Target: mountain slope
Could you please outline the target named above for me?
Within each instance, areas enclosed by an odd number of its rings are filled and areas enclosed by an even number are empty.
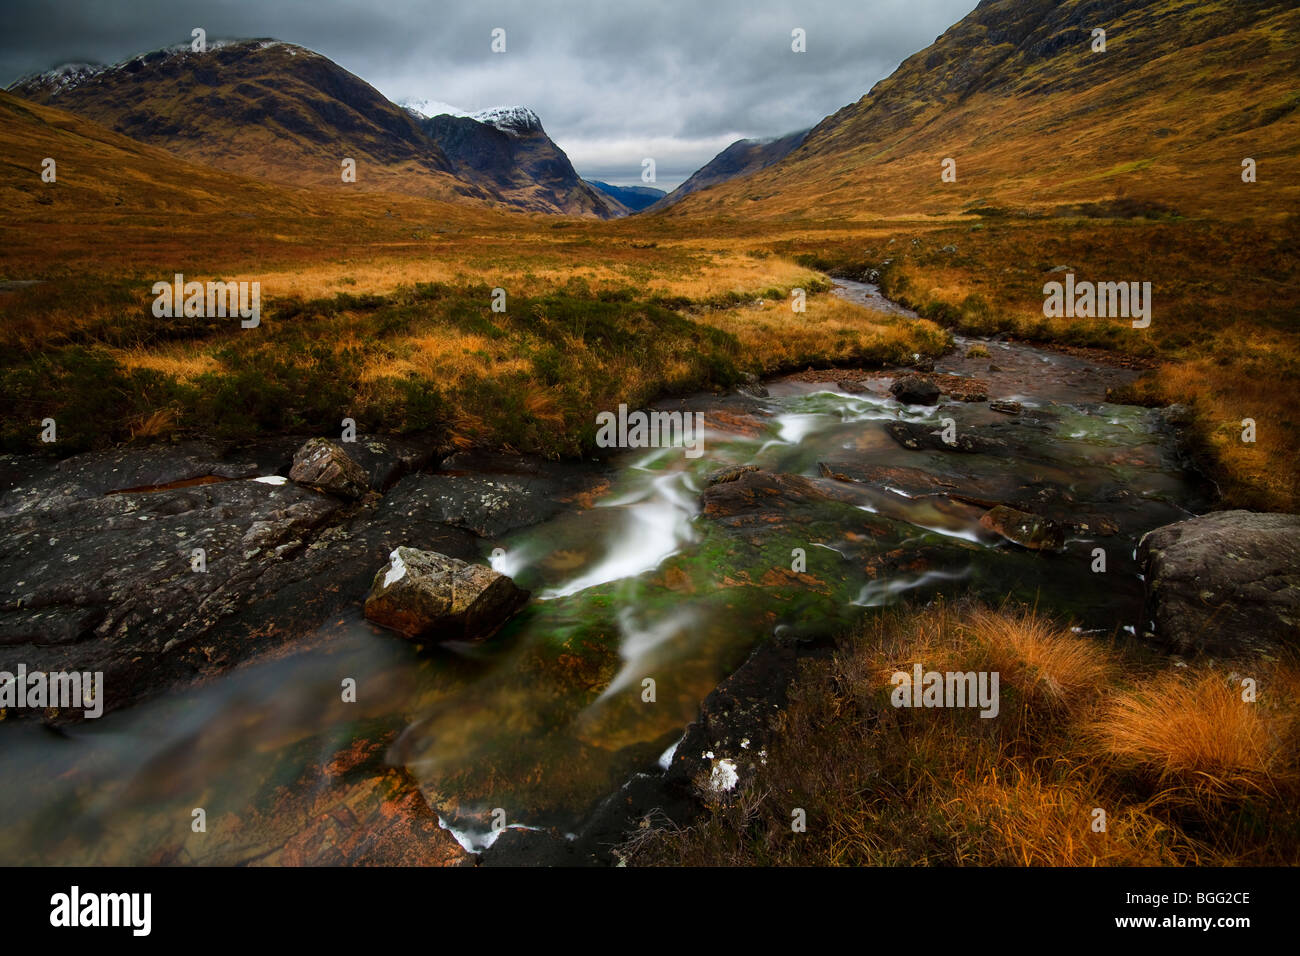
[[[773,139],[741,139],[731,144],[664,198],[656,208],[664,208],[677,202],[690,193],[763,169],[780,161],[804,142],[811,130],[803,130]]]
[[[1185,214],[1277,214],[1296,205],[1296,178],[1282,173],[1300,157],[1300,100],[1293,78],[1300,73],[1300,9],[1284,0],[1205,2],[1182,0],[983,0],[978,8],[858,100],[815,126],[800,149],[772,167],[692,195],[667,210],[672,215],[742,214],[760,217],[856,217],[956,213],[979,206],[1038,211],[1100,200],[1139,210],[1145,202]],[[1241,161],[1249,156],[1259,163],[1259,188],[1241,187]],[[942,159],[956,160],[957,182],[940,181]],[[1092,51],[1094,28],[1106,29],[1106,51]]]
[[[370,86],[325,57],[298,46],[271,40],[251,40],[212,45],[205,53],[192,53],[188,47],[149,52],[112,67],[68,67],[20,80],[8,89],[14,95],[76,113],[142,142],[166,148],[182,158],[247,175],[304,185],[342,185],[342,161],[349,157],[357,162],[356,187],[365,190],[392,190],[439,199],[490,198],[483,188],[457,180],[451,162],[422,132],[410,116]]]
[[[0,92],[0,161],[13,173],[0,178],[0,199],[10,223],[35,217],[51,224],[99,212],[146,212],[162,213],[229,212],[236,203],[246,209],[276,202],[305,209],[313,204],[304,190],[294,190],[179,159],[165,150],[142,143],[66,111],[44,106]],[[55,159],[55,183],[41,181],[42,161],[47,157]]]
[[[493,190],[510,204],[532,212],[559,212],[572,215],[612,218],[626,214],[628,209],[581,180],[565,153],[549,138],[535,112],[524,107],[498,108],[468,115],[440,114],[427,116],[411,105],[406,110],[447,156],[458,176]]]

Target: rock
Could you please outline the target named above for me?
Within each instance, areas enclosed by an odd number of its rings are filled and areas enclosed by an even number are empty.
[[[190,680],[213,663],[203,648],[215,645],[219,656],[241,657],[275,643],[265,611],[244,620],[225,640],[213,639],[211,631],[242,612],[253,595],[285,565],[295,565],[320,526],[340,509],[337,500],[283,480],[231,480],[159,491],[96,495],[66,500],[61,496],[40,510],[0,518],[0,670],[12,671],[20,661],[31,671],[104,671],[108,710]],[[328,589],[338,578],[336,572],[312,583],[313,593]],[[194,551],[203,550],[201,572],[195,565]],[[79,710],[66,715],[79,720]]]
[[[1159,640],[1183,653],[1239,654],[1266,651],[1284,642],[1295,646],[1300,629],[1300,515],[1270,514],[1236,510],[1210,514],[1157,528],[1142,537],[1137,556],[1146,580],[1148,609]]]
[[[358,435],[356,441],[340,444],[348,457],[355,461],[367,474],[368,488],[377,492],[383,492],[401,478],[428,465],[435,455],[435,450],[431,443],[419,443],[389,436]]]
[[[232,460],[223,459],[213,445],[203,442],[184,442],[173,445],[136,446],[77,455],[56,463],[49,463],[36,459],[5,456],[5,491],[0,501],[0,516],[16,515],[61,507],[82,499],[129,491],[158,490],[255,476],[264,473],[252,456],[241,455]]]
[[[994,401],[989,403],[990,410],[1008,415],[1020,415],[1023,409],[1020,403],[1012,401]]]
[[[365,615],[367,619],[411,638],[433,637],[442,640],[480,640],[491,635],[528,600],[529,593],[518,588],[509,577],[483,565],[473,564],[435,552],[399,546],[390,554],[389,563],[377,573],[365,604]]]
[[[724,468],[709,474],[704,478],[706,487],[729,482],[735,481],[745,474],[760,471],[759,467],[755,465],[737,465]]]
[[[755,373],[751,372],[741,372],[741,379],[743,384],[736,389],[738,393],[751,398],[768,398],[770,393]]]
[[[886,431],[903,447],[913,450],[936,450],[983,454],[1005,452],[1009,446],[1006,441],[985,435],[971,427],[959,428],[952,444],[944,442],[942,429],[931,424],[897,421],[886,424]]]
[[[897,400],[906,404],[917,405],[934,405],[938,403],[940,389],[930,381],[918,375],[907,374],[894,381],[890,387],[890,391]]]
[[[933,373],[936,365],[932,359],[924,359],[917,357],[911,367],[916,371],[922,373]]]
[[[953,254],[958,251],[958,246],[949,244],[951,245],[946,245],[941,248],[941,252],[946,253]]]
[[[362,497],[369,489],[369,477],[364,469],[351,458],[342,446],[330,440],[318,437],[308,440],[296,453],[289,477],[294,481],[345,498],[356,499]]]
[[[1000,504],[986,513],[980,520],[981,526],[998,534],[1018,545],[1033,550],[1060,551],[1064,545],[1064,532],[1060,525],[1053,520],[1025,512]]]
[[[860,394],[864,393],[868,390],[861,382],[853,380],[841,380],[836,382],[837,387],[842,391],[851,394]]]
[[[586,465],[562,462],[540,462],[515,456],[459,453],[442,462],[442,472],[411,474],[399,481],[384,497],[409,515],[427,516],[454,527],[463,528],[483,538],[494,539],[507,533],[549,519],[570,503],[583,501],[608,485],[607,471]]]

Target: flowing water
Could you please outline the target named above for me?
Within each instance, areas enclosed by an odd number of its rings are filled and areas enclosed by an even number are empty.
[[[1141,628],[1142,589],[1132,553],[1141,532],[1187,515],[1196,502],[1157,411],[1104,403],[1104,384],[1125,374],[1026,346],[990,341],[988,359],[963,358],[970,340],[937,367],[986,378],[991,398],[1019,401],[1022,414],[1003,416],[985,405],[905,406],[888,396],[886,379],[864,379],[865,392],[796,377],[769,383],[770,394],[719,416],[716,396],[686,400],[705,411],[705,454],[692,460],[678,448],[621,452],[615,479],[604,498],[498,540],[484,542],[483,558],[533,592],[533,601],[487,644],[420,649],[351,615],[329,623],[311,643],[253,661],[210,683],[56,732],[32,723],[0,725],[0,863],[248,862],[266,858],[322,807],[345,778],[314,772],[342,750],[381,740],[387,763],[406,767],[442,820],[467,847],[484,846],[493,809],[502,808],[512,824],[574,830],[597,801],[672,747],[708,692],[762,640],[781,628],[832,633],[872,608],[903,599],[972,591],[996,602],[1009,595],[1068,617],[1085,633]],[[761,519],[701,513],[708,474],[743,463],[808,479],[807,487],[827,494],[797,497]],[[1059,555],[1015,548],[979,523],[990,502],[1025,495],[1077,518]],[[960,428],[997,439],[992,450],[905,449],[885,429],[893,421],[938,429],[946,416]],[[839,295],[895,312],[870,285],[844,282]],[[357,680],[358,702],[343,703],[339,688],[344,677]],[[206,810],[208,833],[192,832],[191,811]],[[1097,547],[1106,552],[1106,572],[1093,571]],[[655,701],[643,700],[646,679],[654,680]],[[793,570],[800,551],[807,570]]]

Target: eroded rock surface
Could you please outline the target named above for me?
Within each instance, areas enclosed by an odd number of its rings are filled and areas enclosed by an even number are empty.
[[[1233,654],[1275,651],[1279,645],[1300,643],[1300,515],[1270,514],[1235,510],[1215,513],[1167,525],[1144,535],[1139,545],[1139,561],[1146,577],[1148,603],[1158,640],[1185,653]]]

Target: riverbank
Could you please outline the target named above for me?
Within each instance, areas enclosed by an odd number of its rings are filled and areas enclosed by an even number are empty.
[[[823,646],[875,606],[969,592],[989,600],[1035,601],[1104,634],[1142,629],[1143,592],[1132,557],[1137,535],[1197,508],[1162,412],[1105,403],[1106,389],[1135,373],[1013,343],[991,341],[934,359],[935,405],[907,405],[890,388],[913,369],[841,368],[830,386],[796,375],[658,404],[705,415],[706,455],[694,461],[667,449],[619,452],[596,465],[457,455],[434,468],[426,447],[365,435],[355,446],[374,491],[350,504],[290,482],[260,480],[282,475],[295,443],[280,438],[234,458],[197,446],[175,461],[142,459],[138,450],[86,457],[25,477],[7,500],[14,590],[42,581],[43,595],[10,610],[68,623],[70,639],[38,650],[67,664],[91,650],[121,667],[108,686],[138,689],[104,719],[64,729],[65,742],[52,748],[28,721],[7,727],[6,773],[31,782],[6,796],[5,859],[22,860],[41,807],[57,803],[76,821],[62,858],[103,863],[149,860],[163,833],[174,857],[219,864],[279,858],[290,840],[300,862],[313,860],[284,814],[362,798],[342,786],[363,785],[368,815],[399,811],[400,820],[436,819],[461,847],[448,860],[509,860],[512,844],[579,862],[590,839],[606,847],[621,811],[608,794],[665,760],[674,778],[710,749],[669,751],[709,695],[758,647]],[[493,564],[535,593],[535,600],[488,645],[419,648],[362,622],[358,607],[376,570],[399,543]],[[1049,554],[1017,546],[986,516],[999,501],[1031,510],[1065,532]],[[186,835],[189,809],[209,804],[225,810],[206,838]],[[193,574],[188,556],[215,528],[206,573]],[[786,685],[775,666],[752,687],[778,701]],[[88,633],[78,622],[96,593],[109,611]],[[88,841],[89,834],[110,822],[124,837],[111,847]],[[1111,556],[1106,576],[1089,569],[1097,545]],[[325,861],[383,861],[360,849]],[[340,699],[343,679],[356,681],[357,704]],[[48,573],[28,574],[39,544]],[[939,435],[947,418],[960,438],[951,445]],[[492,829],[496,809],[505,811],[506,837]],[[7,656],[38,651],[11,640]]]

